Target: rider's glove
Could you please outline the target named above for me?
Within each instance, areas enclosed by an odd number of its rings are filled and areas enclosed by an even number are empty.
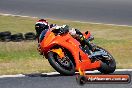
[[[75,29],[76,33],[76,34],[80,35],[84,35],[79,31],[81,30]]]
[[[57,35],[64,34],[70,31],[69,30],[68,28],[70,28],[66,25],[62,25],[64,26],[57,26],[54,28],[55,29],[51,31],[53,32]]]

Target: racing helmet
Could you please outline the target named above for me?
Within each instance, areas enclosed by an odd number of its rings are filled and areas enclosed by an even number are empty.
[[[40,35],[43,30],[49,29],[48,23],[45,19],[41,19],[37,21],[35,25],[35,29],[38,36]]]

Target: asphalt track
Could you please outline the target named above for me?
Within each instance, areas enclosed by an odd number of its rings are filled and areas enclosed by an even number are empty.
[[[132,82],[127,84],[86,84],[82,86],[78,85],[75,78],[77,77],[73,76],[63,76],[58,74],[54,75],[37,74],[26,74],[26,76],[24,77],[20,77],[4,78],[0,78],[0,88],[132,88]],[[130,74],[132,77],[132,71],[117,71],[113,74]],[[91,73],[94,74],[101,74],[99,73]]]
[[[132,0],[0,0],[0,13],[6,13],[10,14],[19,15],[36,16],[42,18],[52,18],[57,19],[59,18],[64,19],[68,19],[77,21],[81,21],[101,23],[117,24],[124,25],[132,25]]]

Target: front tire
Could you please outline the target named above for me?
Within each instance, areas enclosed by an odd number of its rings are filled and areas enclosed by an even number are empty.
[[[69,67],[66,67],[61,63],[59,61],[60,58],[59,57],[56,53],[52,52],[49,52],[48,55],[48,60],[51,66],[58,72],[63,75],[74,75],[75,73],[75,69],[74,65],[70,59],[68,59],[68,61]],[[69,58],[68,55],[67,57]]]

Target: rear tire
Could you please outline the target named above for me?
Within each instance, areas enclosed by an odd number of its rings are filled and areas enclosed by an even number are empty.
[[[116,62],[112,55],[106,50],[100,47],[97,47],[97,48],[105,51],[105,53],[106,51],[109,56],[110,60],[104,59],[102,59],[102,63],[100,68],[97,70],[100,71],[102,73],[106,74],[113,73],[115,71],[116,67]]]
[[[55,53],[53,52],[49,52],[48,55],[48,60],[51,66],[58,72],[63,75],[74,75],[75,73],[75,69],[74,65],[70,59],[69,58],[69,62],[70,66],[69,69],[67,69],[63,66],[62,66],[60,62],[59,64],[58,58],[59,60],[59,56]],[[68,57],[68,56],[67,55],[67,57]]]

